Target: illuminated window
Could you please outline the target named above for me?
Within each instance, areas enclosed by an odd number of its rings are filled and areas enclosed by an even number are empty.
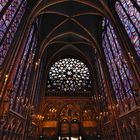
[[[122,51],[118,42],[117,36],[116,36],[112,26],[111,25],[108,20],[104,19],[103,22],[103,30],[102,39],[102,43],[104,50],[108,66],[110,74],[112,81],[113,86],[118,103],[122,106],[123,110],[127,110],[134,106],[135,106],[135,95],[133,90],[132,89],[133,82],[131,73],[130,73],[127,62],[125,60]]]
[[[3,8],[8,2],[8,0],[0,0],[0,12],[1,12]]]
[[[116,10],[122,22],[129,37],[139,57],[140,57],[140,11],[138,11],[137,7],[135,7],[133,3],[132,4],[131,0],[118,0],[116,3]],[[135,4],[136,4],[140,5],[140,0],[135,0]]]
[[[37,35],[38,31],[36,27],[37,25],[37,20],[35,20],[35,21],[32,25],[28,35],[27,38],[27,39],[24,45],[23,51],[21,56],[20,61],[17,67],[15,76],[13,81],[14,89],[13,100],[14,98],[16,103],[15,110],[19,112],[21,108],[19,108],[19,106],[23,101],[26,102],[27,86],[28,88],[29,80],[33,64],[34,57],[36,52],[37,40]],[[17,97],[19,98],[16,98]]]
[[[26,8],[26,4],[27,4],[26,0],[14,0],[10,1],[4,0],[0,0],[0,10],[1,14],[0,19],[0,66],[1,66],[5,58],[9,48],[11,44],[18,27],[18,25],[19,25]],[[5,10],[2,9],[6,8],[5,9]]]
[[[58,61],[53,64],[49,71],[48,82],[47,87],[49,91],[82,91],[86,91],[90,89],[91,89],[91,81],[90,74],[89,70],[85,64],[79,60],[72,58],[66,58]]]

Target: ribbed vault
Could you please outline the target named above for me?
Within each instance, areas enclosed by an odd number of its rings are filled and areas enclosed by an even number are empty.
[[[95,91],[97,86],[95,80],[97,78],[95,72],[95,62],[94,62],[96,51],[102,56],[102,52],[100,47],[101,37],[102,28],[101,27],[102,18],[107,16],[105,11],[104,4],[108,3],[103,3],[99,0],[89,0],[91,1],[83,0],[52,0],[44,1],[42,0],[37,3],[32,13],[33,17],[38,17],[40,25],[39,27],[40,29],[40,58],[44,60],[45,65],[44,74],[45,77],[48,77],[48,72],[51,65],[56,61],[62,58],[69,56],[78,58],[86,64],[90,68],[93,84],[96,87],[92,87],[92,91]],[[42,85],[44,85],[44,89],[46,87],[47,79],[42,80]],[[45,90],[41,95],[47,95]],[[93,93],[96,94],[98,93]]]
[[[101,20],[103,16],[105,16],[106,13],[104,9],[104,5],[102,2],[93,0],[92,1],[78,0],[51,0],[51,1],[44,2],[46,1],[41,1],[37,3],[33,11],[34,11],[34,16],[38,16],[41,20],[40,31],[41,38],[42,40],[40,44],[42,48],[40,52],[40,55],[42,55],[44,50],[49,44],[50,43],[55,40],[59,41],[59,38],[64,41],[67,35],[67,40],[70,44],[71,43],[75,40],[75,35],[73,34],[77,34],[81,39],[85,39],[81,41],[83,42],[90,42],[93,47],[100,45],[96,42],[100,42],[101,30]],[[95,46],[93,45],[95,42]],[[100,48],[96,48],[99,49],[100,52]],[[86,38],[87,41],[85,41]]]
[[[139,6],[140,0],[1,0],[0,5],[0,95],[0,139],[21,139],[25,140],[40,139],[62,140],[66,139],[73,140],[89,140],[99,138],[107,139],[111,138],[115,140],[126,139],[139,139],[139,131],[140,103],[139,94],[140,90],[139,47],[139,30],[138,23],[140,15]]]

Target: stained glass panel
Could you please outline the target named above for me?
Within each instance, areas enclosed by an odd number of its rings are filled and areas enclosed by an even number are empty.
[[[24,96],[25,94],[24,95],[23,92],[26,93],[27,86],[28,84],[29,78],[27,78],[30,77],[31,67],[33,65],[31,65],[33,61],[34,55],[34,53],[36,49],[36,36],[33,37],[35,38],[33,38],[30,52],[27,57],[28,57],[28,60],[26,62],[26,68],[25,68],[23,76],[21,85],[20,86],[20,90],[18,91],[22,91],[20,93],[21,96],[23,94]],[[26,87],[25,85],[26,83]],[[28,74],[28,77],[27,76]]]
[[[18,26],[25,11],[26,7],[26,0],[15,0],[13,1],[12,1],[10,6],[7,9],[0,20],[0,64],[1,66],[3,62],[9,48],[12,41],[17,30]]]
[[[103,23],[104,31],[102,35],[103,41],[102,39],[102,43],[106,57],[107,62],[110,74],[112,81],[113,87],[115,92],[116,98],[119,104],[122,106],[123,103],[123,106],[127,106],[128,107],[124,109],[127,110],[132,105],[130,102],[131,99],[135,100],[135,96],[132,89],[133,82],[132,80],[132,76],[129,70],[127,62],[126,62],[122,53],[121,48],[118,42],[117,36],[116,36],[112,26],[111,25],[108,20],[104,19]],[[127,99],[127,103],[126,105],[126,101]]]
[[[50,68],[49,73],[48,83],[47,86],[48,90],[53,91],[57,91],[55,90],[62,91],[86,91],[90,89],[91,87],[91,83],[90,74],[89,70],[85,64],[79,60],[72,58],[64,58],[66,59],[62,59],[54,63],[52,67]]]
[[[140,0],[134,0],[139,6],[140,6]]]
[[[17,89],[19,83],[22,73],[25,63],[25,61],[27,58],[27,53],[28,53],[31,41],[34,29],[33,27],[30,32],[28,40],[25,48],[21,59],[20,62],[19,66],[17,70],[17,75],[16,75],[14,83],[15,89]]]
[[[37,45],[38,39],[37,41],[38,35],[38,21],[36,18],[35,20],[32,24],[25,42],[22,50],[22,55],[21,53],[19,64],[17,66],[15,76],[13,80],[14,89],[13,98],[12,96],[13,102],[11,108],[15,110],[15,111],[20,113],[20,114],[24,116],[26,111],[26,105],[24,104],[27,104],[29,99],[30,94],[27,94],[27,89],[29,85],[29,81],[30,79],[33,66],[34,58],[37,49]]]
[[[139,57],[140,55],[140,13],[130,0],[118,0],[116,3],[116,10],[124,26],[131,41],[134,46],[135,49]],[[138,0],[136,1],[138,5],[140,5],[140,1]]]
[[[2,11],[3,7],[7,4],[8,0],[0,0],[0,13]]]
[[[15,98],[17,97],[15,96],[19,97],[21,97],[21,95],[23,91],[20,91],[20,93],[18,93],[20,87],[21,89],[22,89],[24,85],[23,85],[25,81],[27,74],[28,69],[29,71],[29,63],[27,63],[28,61],[28,57],[31,49],[31,45],[34,31],[34,26],[32,26],[32,27],[27,38],[27,40],[24,45],[25,45],[19,64],[16,71],[16,74],[13,81],[14,89],[14,91],[13,98],[16,100],[15,101],[17,100],[15,108],[16,111],[18,111],[20,102],[20,98],[18,99],[16,99]],[[21,88],[20,86],[20,81],[21,82]],[[23,100],[24,102],[24,97]]]

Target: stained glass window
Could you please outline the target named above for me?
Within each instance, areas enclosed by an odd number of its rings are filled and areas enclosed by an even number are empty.
[[[96,57],[96,62],[97,68],[96,66],[97,70],[98,76],[97,82],[98,80],[99,92],[98,96],[96,95],[95,94],[92,98],[96,103],[97,101],[100,111],[101,112],[107,112],[108,110],[108,99],[107,95],[108,97],[107,93],[107,89],[106,86],[105,79],[102,66],[101,67],[101,62],[97,54]]]
[[[112,26],[111,25],[108,20],[104,19],[103,24],[102,43],[106,57],[107,62],[110,74],[112,81],[113,86],[118,103],[121,107],[122,110],[120,111],[125,111],[136,105],[135,99],[135,95],[132,89],[133,81],[133,79],[128,67],[128,65],[124,58],[121,48],[118,42],[117,36],[116,36]]]
[[[17,70],[17,74],[14,81],[14,86],[16,90],[19,84],[20,79],[22,74],[25,63],[26,58],[27,60],[27,56],[30,46],[31,40],[33,35],[34,27],[33,27],[30,32],[27,43],[24,49],[24,51],[21,58],[20,63]]]
[[[0,0],[0,13],[2,11],[3,7],[7,4],[8,0]]]
[[[25,11],[27,2],[25,1],[27,0],[17,0],[9,1],[9,2],[6,0],[2,0],[2,2],[0,4],[1,15],[0,18],[0,66],[1,66],[7,53],[11,43],[12,43],[12,41],[17,30],[19,24]],[[3,12],[2,10],[5,6],[5,10]],[[9,4],[6,4],[7,3]]]
[[[27,86],[28,88],[29,80],[33,64],[33,62],[36,50],[37,42],[37,30],[38,32],[36,25],[37,27],[37,23],[35,22],[34,21],[30,30],[26,41],[24,45],[24,47],[20,60],[19,64],[17,68],[15,76],[13,81],[14,89],[13,99],[15,100],[16,104],[14,109],[19,112],[19,110],[21,114],[23,110],[23,108],[19,105],[24,102],[25,102],[26,98]],[[17,97],[19,98],[16,98]],[[19,107],[20,106],[20,109]]]
[[[134,0],[139,6],[140,6],[140,0]]]
[[[91,89],[91,82],[90,73],[88,68],[84,63],[79,60],[72,58],[63,58],[65,59],[61,59],[53,64],[50,69],[49,72],[48,82],[47,87],[49,91],[82,91],[86,91],[90,89]]]
[[[116,3],[116,10],[125,28],[125,30],[126,30],[129,37],[139,57],[140,57],[140,11],[138,11],[137,7],[135,7],[133,3],[132,4],[131,0],[118,0]],[[140,5],[140,0],[135,0],[136,4]]]
[[[21,85],[20,86],[20,90],[18,91],[22,91],[20,93],[21,95],[25,95],[26,93],[27,88],[29,80],[31,70],[32,66],[31,64],[32,64],[34,58],[35,50],[36,52],[36,47],[35,47],[37,42],[36,41],[36,36],[34,33],[34,36],[32,40],[31,49],[30,49],[27,57],[28,57],[27,61],[26,62],[26,69],[25,67],[24,72]]]

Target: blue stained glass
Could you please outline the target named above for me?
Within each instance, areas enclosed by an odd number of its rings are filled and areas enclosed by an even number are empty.
[[[11,44],[18,27],[18,26],[25,11],[27,2],[26,1],[26,0],[22,1],[24,0],[15,0],[13,1],[12,1],[10,6],[9,6],[4,14],[0,20],[0,45],[1,43],[0,48],[0,64],[1,66],[5,58],[9,48]]]
[[[121,0],[116,2],[116,10],[122,22],[129,37],[138,55],[139,57],[140,55],[140,13],[136,8],[131,1],[132,0]],[[136,1],[138,5],[140,5],[140,1],[138,0]]]
[[[28,61],[26,63],[26,67],[24,71],[24,75],[22,79],[22,82],[20,86],[20,90],[19,90],[20,92],[21,90],[20,95],[22,95],[22,90],[23,92],[24,91],[24,87],[28,72],[30,71],[31,65],[33,61],[32,57],[34,56],[34,52],[36,49],[36,43],[35,45],[36,40],[36,36],[34,36],[34,37],[31,48],[30,53],[28,57]]]
[[[31,41],[33,35],[34,27],[33,27],[30,32],[30,34],[26,45],[25,48],[23,55],[20,62],[19,67],[17,70],[17,75],[16,75],[14,83],[15,93],[17,92],[20,81],[22,74],[25,63],[25,61],[27,56],[27,52],[28,53]]]
[[[127,97],[129,101],[135,98],[134,95],[133,91],[131,86],[133,85],[132,76],[128,68],[128,64],[126,62],[122,53],[120,45],[119,45],[117,37],[114,31],[112,26],[111,25],[108,20],[104,19],[103,24],[104,32],[103,30],[102,37],[102,43],[106,57],[107,63],[109,70],[112,81],[113,87],[115,92],[116,98],[119,104],[122,104],[125,102],[122,100],[126,100]],[[121,103],[122,101],[123,103]]]
[[[3,7],[7,4],[8,0],[0,0],[0,13],[2,11]]]
[[[19,64],[18,64],[17,68],[13,82],[14,88],[15,89],[14,91],[13,98],[16,103],[15,106],[12,107],[15,111],[20,113],[20,114],[24,115],[26,113],[22,114],[24,111],[25,113],[25,108],[24,108],[20,106],[21,102],[20,98],[15,98],[18,97],[22,97],[22,101],[25,102],[26,102],[26,97],[30,95],[26,95],[27,93],[27,89],[29,82],[30,77],[33,64],[34,57],[36,52],[37,42],[37,28],[35,31],[35,26],[37,26],[37,24],[38,23],[34,22],[33,23],[30,30],[23,48],[22,53]]]
[[[19,5],[20,7],[21,0],[18,1],[18,0],[15,1],[14,0],[11,4],[7,9],[2,18],[1,20],[0,18],[0,24],[2,21],[3,25],[2,23],[3,26],[1,26],[1,30],[4,31],[2,32],[4,36],[4,32],[5,34],[7,28],[11,22],[15,14],[18,9]],[[1,40],[3,38],[0,38],[0,42]]]

